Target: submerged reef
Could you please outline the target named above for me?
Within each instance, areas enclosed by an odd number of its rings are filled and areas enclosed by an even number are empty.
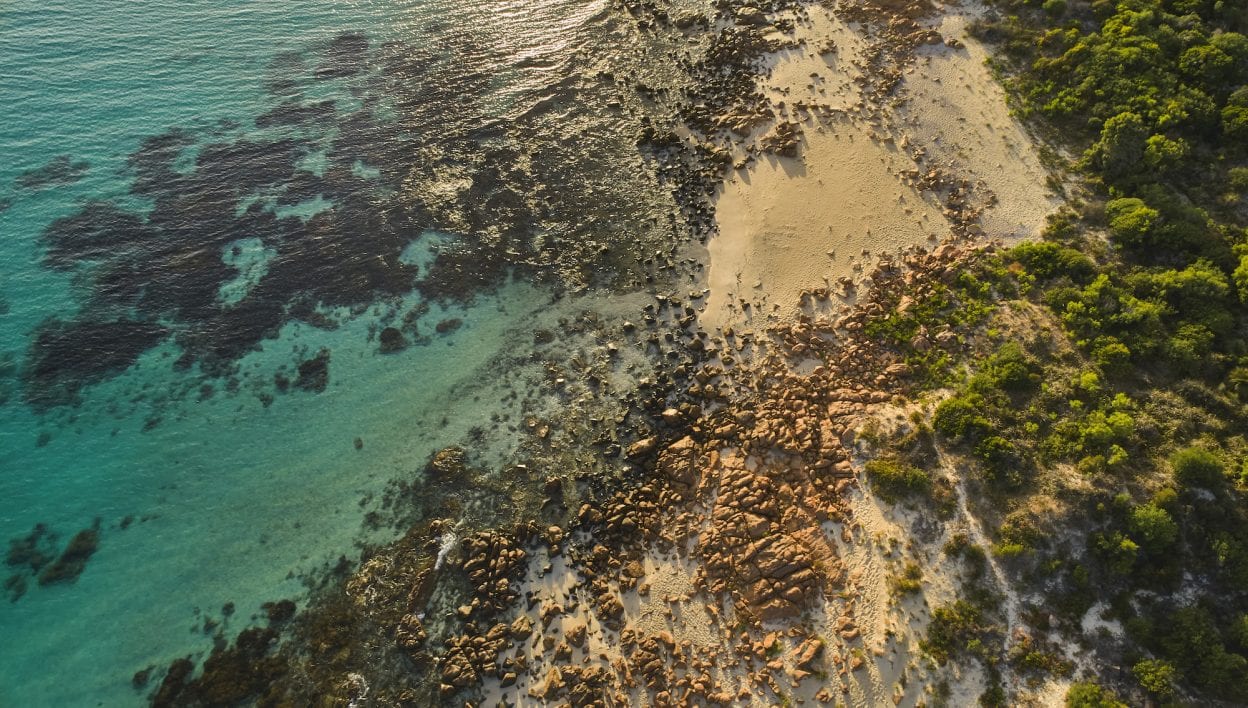
[[[240,633],[232,645],[215,649],[205,661],[202,673],[193,679],[194,664],[188,659],[177,660],[170,667],[152,699],[152,706],[193,706],[234,705],[252,697],[263,696],[266,689],[279,681],[286,669],[280,660],[270,655],[271,648],[277,638],[276,630],[268,628],[250,628]]]
[[[73,582],[84,570],[88,561],[98,548],[100,535],[98,518],[93,527],[79,532],[73,537],[59,556],[39,573],[38,579],[40,586],[66,582]]]
[[[15,184],[20,188],[27,190],[40,190],[72,184],[82,179],[90,168],[90,162],[83,160],[74,160],[68,155],[58,155],[42,166],[22,173],[15,180]]]
[[[158,343],[172,341],[181,351],[178,368],[214,376],[232,375],[240,358],[295,320],[316,326],[415,291],[428,301],[465,302],[515,276],[536,278],[558,289],[637,281],[641,276],[635,254],[681,242],[681,226],[659,220],[671,206],[668,191],[638,153],[633,132],[646,117],[602,109],[619,91],[612,80],[564,80],[545,88],[520,115],[496,119],[485,105],[490,89],[485,76],[456,61],[455,45],[438,55],[420,47],[375,43],[359,32],[346,32],[308,53],[274,58],[271,108],[249,122],[203,130],[176,127],[143,140],[127,160],[131,181],[127,200],[91,201],[49,223],[41,234],[46,268],[73,273],[84,287],[78,315],[43,323],[27,354],[23,377],[25,401],[41,411],[76,402],[83,387],[121,372]],[[265,255],[262,267],[246,274],[234,260],[242,241],[257,240]],[[438,231],[427,262],[408,261],[405,252]],[[334,86],[333,93],[361,98],[308,100],[304,94],[313,84]],[[567,141],[569,123],[590,131],[588,142]],[[612,164],[639,172],[624,179],[612,174]],[[388,333],[382,348],[393,352],[397,341]],[[78,168],[58,161],[44,172]]]
[[[323,392],[328,385],[329,373],[330,351],[322,348],[315,356],[300,363],[297,370],[298,374],[294,384],[297,388],[312,392]]]
[[[28,580],[35,579],[40,586],[74,582],[84,571],[88,562],[98,548],[100,542],[101,520],[97,518],[91,527],[80,531],[73,536],[63,549],[58,550],[57,542],[58,536],[45,524],[37,524],[27,536],[10,539],[5,564],[14,571],[6,580],[4,586],[11,602],[17,602],[29,589]]]

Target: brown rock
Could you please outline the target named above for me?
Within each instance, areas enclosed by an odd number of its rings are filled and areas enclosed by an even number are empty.
[[[583,623],[577,623],[566,632],[566,638],[569,644],[574,647],[581,647],[585,644],[587,633],[587,626]]]
[[[510,633],[513,639],[519,640],[524,639],[532,635],[534,622],[530,616],[521,614],[512,623],[510,627]]]
[[[809,638],[798,646],[792,654],[792,662],[797,668],[809,671],[813,671],[813,663],[822,653],[824,648],[824,644],[822,640],[818,638]]]
[[[658,441],[656,437],[647,437],[639,440],[631,444],[627,450],[627,456],[631,459],[637,459],[645,456],[652,452],[657,447]]]

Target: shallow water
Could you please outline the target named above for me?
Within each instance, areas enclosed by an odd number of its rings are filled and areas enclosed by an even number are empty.
[[[585,79],[614,29],[602,3],[396,2],[33,3],[19,0],[0,9],[0,260],[0,539],[20,539],[43,524],[42,550],[58,554],[74,534],[98,523],[99,545],[76,580],[40,586],[35,568],[9,563],[3,576],[15,578],[0,606],[0,705],[128,705],[144,701],[129,681],[134,671],[211,649],[212,621],[243,628],[267,601],[302,596],[304,577],[386,531],[365,531],[362,522],[389,481],[417,474],[435,449],[472,438],[474,461],[488,467],[517,443],[518,406],[500,403],[512,389],[541,398],[537,382],[523,370],[534,330],[591,301],[569,303],[552,291],[588,284],[600,238],[669,239],[658,218],[670,206],[611,112],[594,109],[613,89]],[[387,325],[402,329],[407,348],[381,354],[376,333]],[[329,352],[328,382],[298,368],[322,351]]]

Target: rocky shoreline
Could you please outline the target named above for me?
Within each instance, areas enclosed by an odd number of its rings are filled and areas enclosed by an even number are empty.
[[[601,501],[585,501],[569,527],[528,528],[503,543],[528,543],[530,580],[557,558],[563,587],[525,583],[522,602],[513,586],[522,576],[497,553],[500,535],[468,545],[463,571],[484,580],[471,604],[460,608],[464,633],[451,638],[438,666],[443,700],[483,683],[486,695],[514,705],[522,697],[582,705],[641,704],[652,705],[766,703],[807,690],[820,702],[851,693],[852,673],[864,668],[862,629],[854,611],[858,580],[842,564],[840,546],[853,540],[850,492],[856,484],[855,441],[857,428],[878,408],[906,390],[907,366],[860,333],[869,322],[889,316],[881,304],[917,281],[956,273],[969,253],[945,246],[935,254],[914,253],[903,262],[875,272],[873,297],[838,321],[802,321],[775,329],[776,341],[756,363],[739,365],[712,378],[728,377],[739,394],[713,412],[684,423],[674,408],[665,417],[674,424],[630,446],[639,477]],[[687,584],[674,590],[664,579],[664,566],[674,564]],[[836,635],[821,636],[813,630],[818,614],[828,614]],[[804,375],[793,371],[794,360],[821,362]],[[711,341],[713,350],[731,351],[732,343]],[[664,618],[655,632],[651,616]]]
[[[908,667],[885,677],[875,659],[897,650],[896,637],[876,621],[879,579],[846,562],[868,539],[854,515],[863,458],[858,434],[873,414],[903,401],[913,372],[898,353],[867,332],[955,277],[985,246],[980,222],[993,194],[947,164],[895,175],[941,205],[947,224],[942,241],[863,257],[851,276],[800,291],[794,311],[773,318],[761,301],[738,300],[734,320],[702,321],[709,308],[702,261],[673,252],[637,257],[646,279],[671,289],[642,306],[637,321],[565,323],[567,329],[594,342],[573,367],[549,362],[550,384],[565,392],[563,411],[526,419],[526,440],[514,463],[498,471],[475,469],[463,450],[449,447],[431,458],[417,479],[397,482],[386,502],[388,521],[404,531],[399,541],[366,549],[358,568],[345,560],[314,583],[308,603],[293,617],[269,615],[267,629],[248,629],[231,644],[221,638],[198,676],[181,658],[158,680],[135,676],[156,706],[256,702],[261,705],[516,705],[539,701],[583,706],[777,704],[794,700],[861,705],[923,700],[935,681],[907,683]],[[696,88],[680,103],[680,130],[644,129],[637,142],[658,156],[686,227],[715,239],[715,196],[729,174],[764,158],[800,159],[807,131],[832,126],[833,109],[813,103],[778,105],[758,87],[770,55],[788,47],[812,8],[835,12],[869,38],[855,119],[878,127],[877,138],[921,163],[926,148],[889,135],[884,113],[920,47],[939,45],[956,51],[961,43],[932,29],[936,8],[924,2],[823,5],[781,1],[741,5],[719,1],[713,13],[670,12],[650,2],[620,6],[641,27],[703,34],[705,53],[688,67]],[[952,331],[919,332],[914,348],[955,350],[962,346]],[[838,51],[830,37],[819,53]]]

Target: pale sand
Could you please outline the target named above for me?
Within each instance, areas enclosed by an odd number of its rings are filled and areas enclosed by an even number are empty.
[[[1000,200],[981,217],[986,235],[1008,241],[1036,237],[1045,224],[1044,217],[1062,203],[1046,186],[1048,174],[1042,165],[1034,143],[1018,120],[1008,113],[1005,93],[986,64],[989,54],[983,45],[966,35],[966,27],[983,8],[969,4],[959,11],[944,15],[936,28],[944,37],[958,38],[965,46],[955,51],[945,47],[920,47],[918,67],[905,75],[905,87],[911,99],[898,111],[906,132],[920,137],[932,158],[955,165],[959,173],[974,181],[980,180]]]
[[[798,25],[799,48],[778,52],[760,86],[782,118],[800,122],[804,133],[798,158],[766,155],[756,150],[756,142],[771,126],[760,127],[737,159],[751,155],[758,158],[729,177],[716,200],[717,234],[708,242],[708,299],[700,320],[707,328],[763,328],[776,319],[789,319],[803,310],[802,292],[825,288],[836,291],[843,277],[860,283],[880,255],[915,246],[928,246],[950,235],[951,224],[935,192],[921,192],[903,172],[925,172],[933,166],[973,183],[971,205],[986,207],[979,225],[985,239],[1034,237],[1060,201],[1046,193],[1045,174],[1030,138],[1008,111],[1003,92],[984,65],[986,50],[963,32],[973,10],[951,8],[934,25],[947,37],[958,38],[966,47],[955,49],[941,45],[922,47],[888,105],[874,105],[859,83],[869,41],[823,7],[812,5],[810,21]],[[837,43],[835,53],[817,53],[829,36]],[[802,103],[817,106],[814,110],[794,110]]]
[[[854,265],[865,262],[862,251],[894,251],[911,244],[923,244],[946,234],[948,227],[939,209],[893,176],[904,164],[894,152],[870,141],[859,125],[847,122],[836,124],[837,132],[807,133],[804,164],[788,158],[768,157],[727,184],[716,205],[720,233],[710,241],[710,286],[704,322],[715,327],[742,321],[731,312],[738,298],[763,302],[763,315],[770,315],[778,304],[782,316],[795,314],[801,290],[835,286],[838,278],[861,276],[864,269],[855,270]]]

